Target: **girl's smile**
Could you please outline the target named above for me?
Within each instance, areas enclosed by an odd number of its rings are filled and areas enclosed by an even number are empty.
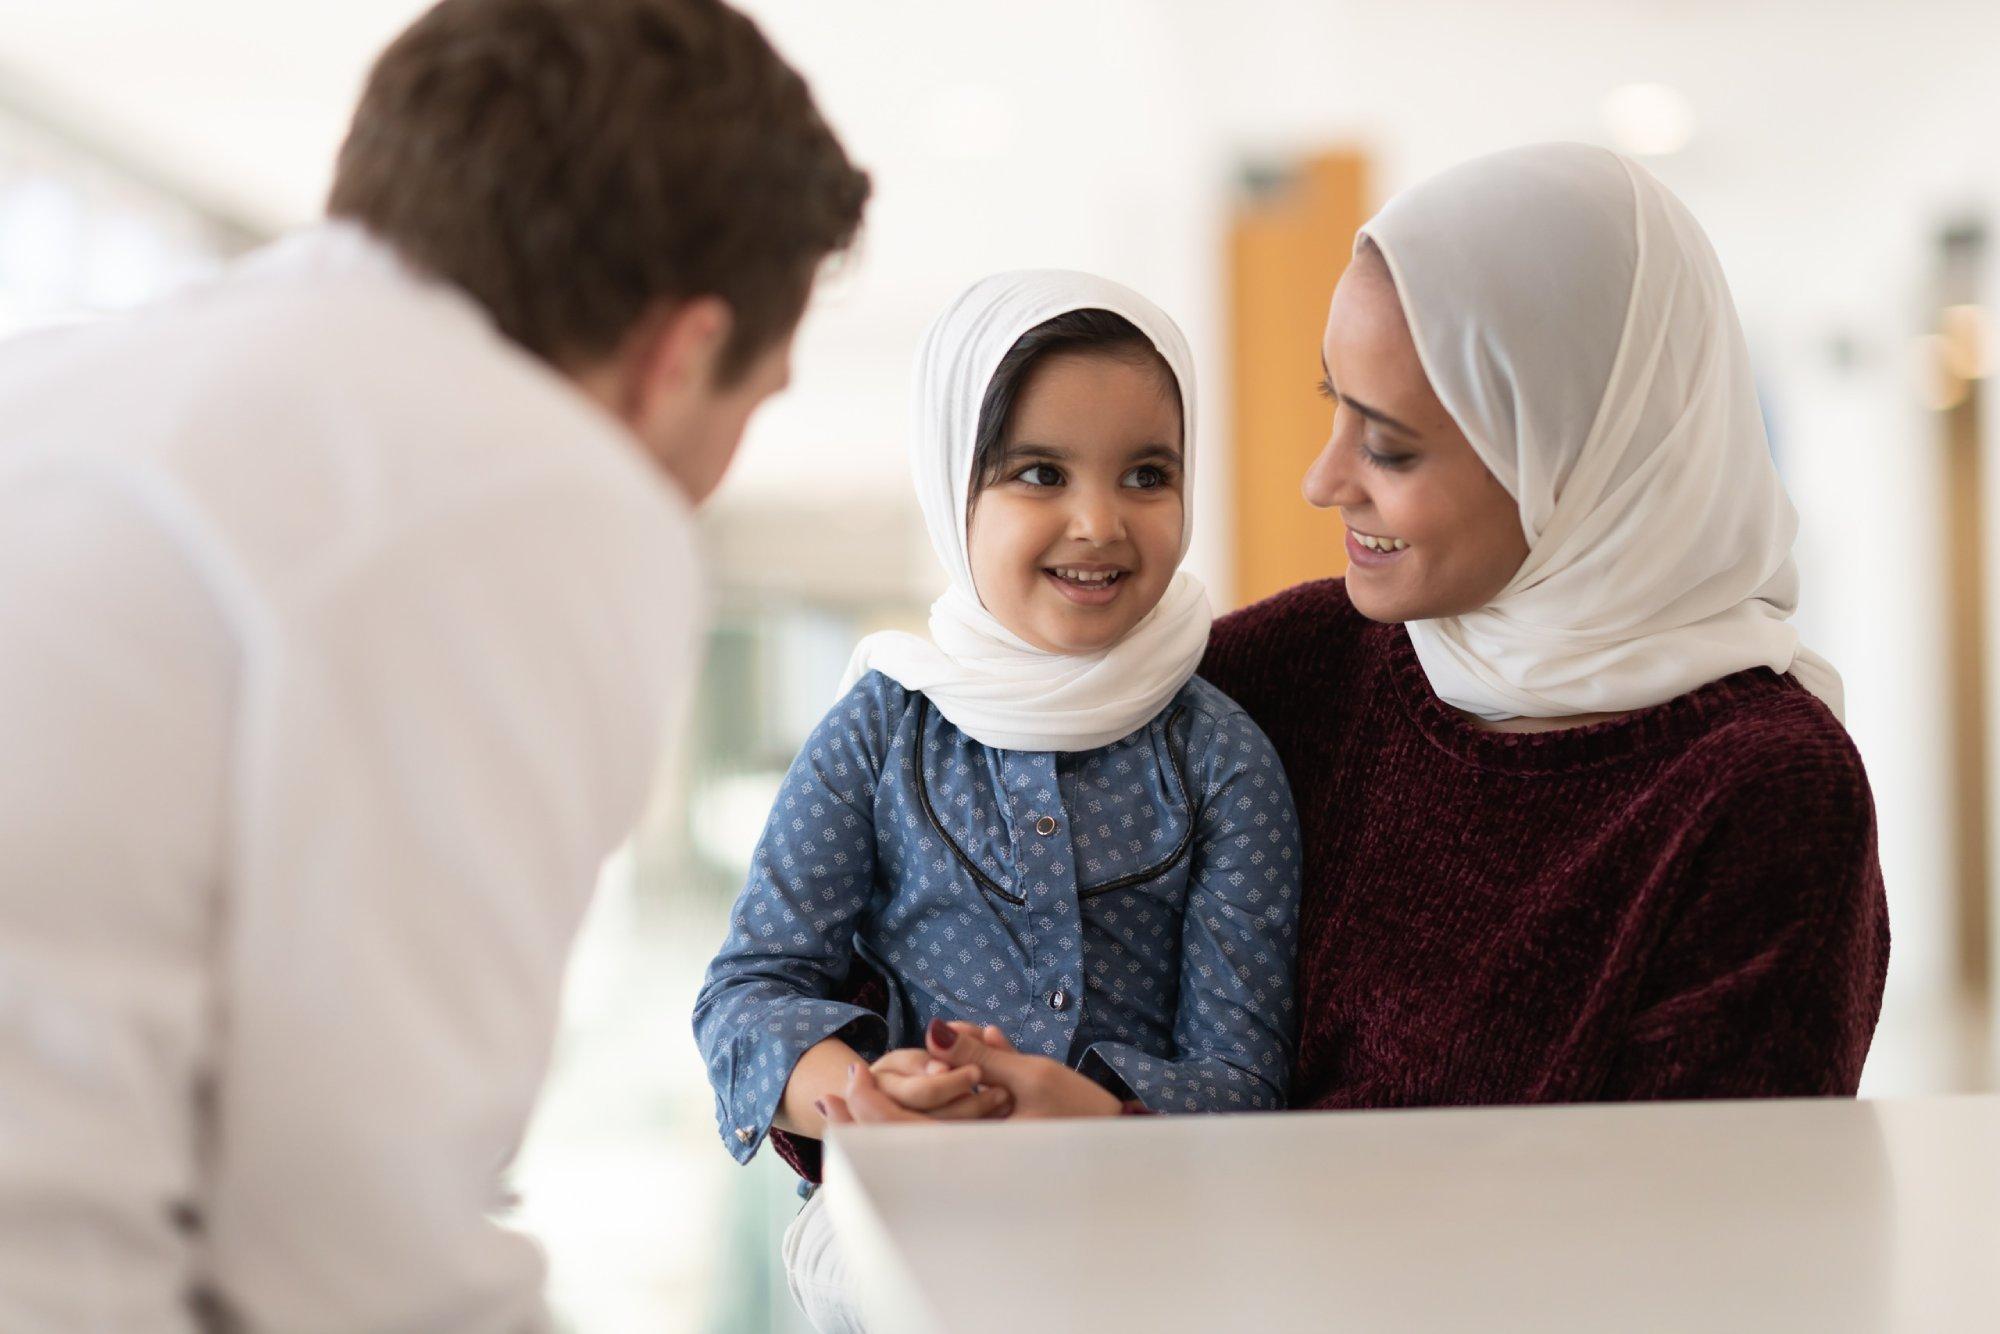
[[[1081,606],[1098,607],[1109,605],[1119,594],[1123,580],[1129,571],[1123,567],[1084,562],[1043,569],[1043,573],[1064,596]]]

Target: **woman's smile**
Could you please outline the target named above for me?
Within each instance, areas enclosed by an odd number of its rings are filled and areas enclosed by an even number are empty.
[[[1303,479],[1304,497],[1315,506],[1337,511],[1348,528],[1344,540],[1351,594],[1360,613],[1377,621],[1400,622],[1464,615],[1490,604],[1519,569],[1529,553],[1518,504],[1482,459],[1429,382],[1392,276],[1378,250],[1364,244],[1336,286],[1321,350],[1323,378],[1319,389],[1335,408],[1327,442]]]
[[[1352,565],[1364,569],[1378,569],[1394,564],[1408,552],[1409,545],[1405,540],[1368,534],[1349,528],[1346,537],[1347,552]]]

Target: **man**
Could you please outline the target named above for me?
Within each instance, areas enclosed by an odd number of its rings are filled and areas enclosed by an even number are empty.
[[[752,409],[787,380],[790,338],[822,260],[850,244],[868,192],[800,81],[749,21],[716,0],[443,0],[382,54],[339,159],[327,223],[249,259],[215,285],[114,322],[38,335],[0,349],[0,1328],[35,1330],[515,1331],[546,1326],[533,1245],[487,1221],[545,1069],[564,959],[599,864],[637,817],[674,696],[689,682],[701,628],[689,512],[721,479]]]

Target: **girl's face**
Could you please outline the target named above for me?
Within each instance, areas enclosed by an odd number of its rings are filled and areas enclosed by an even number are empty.
[[[1031,366],[1014,403],[1000,475],[973,498],[968,531],[969,558],[979,601],[1007,628],[1035,647],[1057,654],[1086,654],[1113,646],[1159,602],[1179,564],[1184,515],[1180,413],[1177,389],[1157,364],[1102,352],[1057,352]]]
[[[1303,495],[1317,508],[1337,508],[1348,529],[1346,589],[1357,611],[1378,622],[1402,622],[1466,614],[1490,604],[1519,569],[1529,553],[1515,501],[1485,466],[1435,394],[1423,369],[1387,266],[1376,252],[1364,249],[1348,267],[1334,292],[1322,345],[1325,395],[1336,404],[1330,440],[1304,476]]]

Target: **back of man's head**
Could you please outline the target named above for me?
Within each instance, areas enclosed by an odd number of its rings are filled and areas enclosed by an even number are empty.
[[[870,188],[824,121],[801,77],[776,53],[753,22],[719,0],[442,0],[383,52],[371,74],[338,161],[327,212],[360,222],[416,265],[460,286],[489,311],[504,334],[561,369],[572,370],[612,356],[642,319],[665,302],[718,297],[729,307],[728,337],[717,364],[718,379],[729,383],[796,325],[822,260],[850,244]]]

